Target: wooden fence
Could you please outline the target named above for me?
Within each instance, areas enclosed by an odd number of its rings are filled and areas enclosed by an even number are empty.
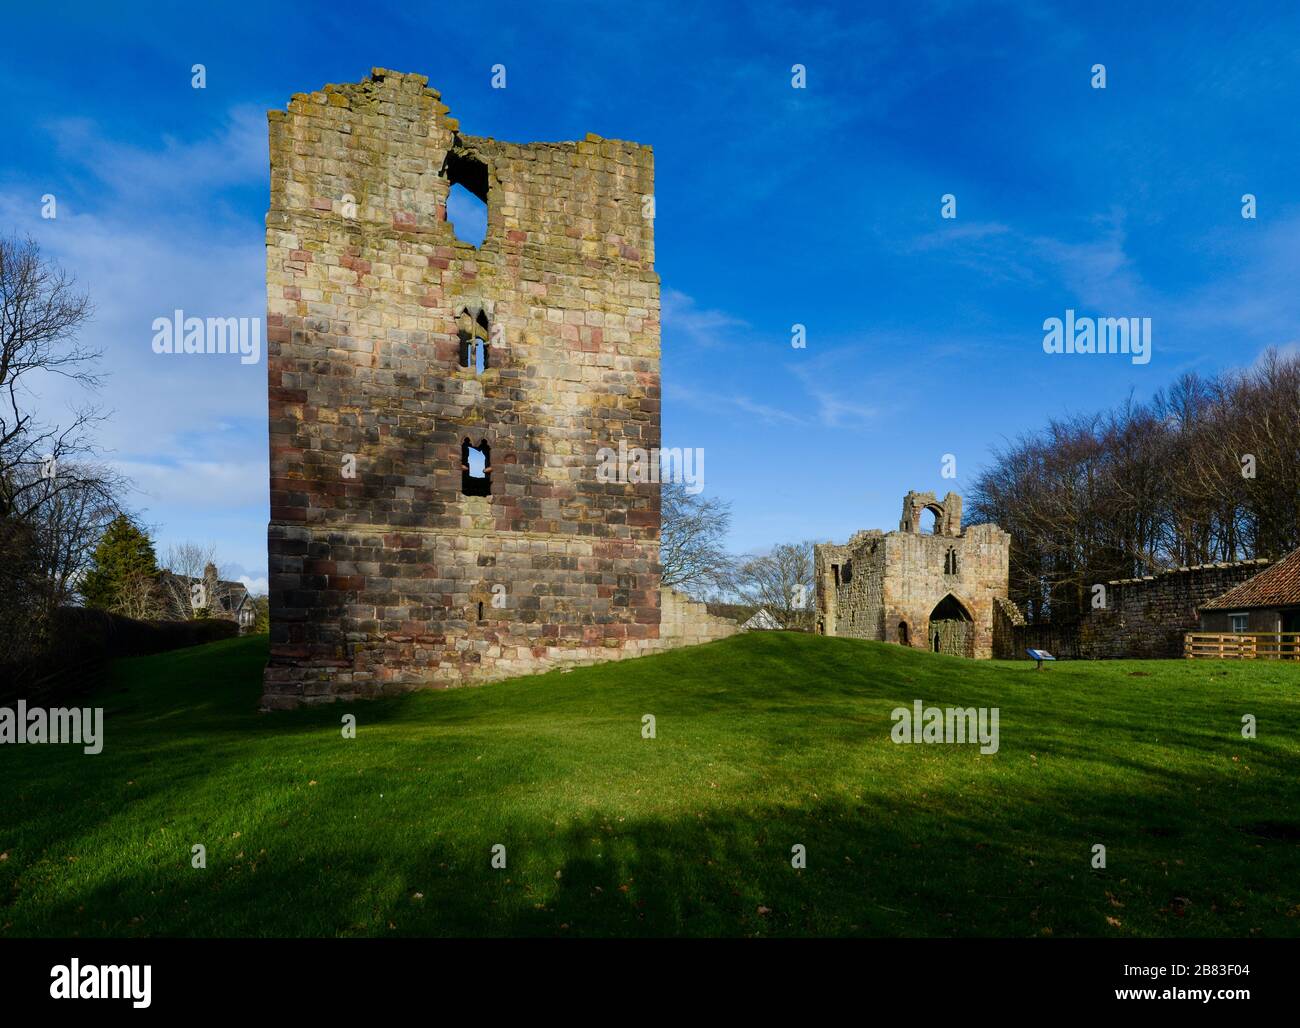
[[[1209,633],[1191,632],[1184,635],[1184,656],[1188,659],[1265,659],[1300,660],[1300,633]]]

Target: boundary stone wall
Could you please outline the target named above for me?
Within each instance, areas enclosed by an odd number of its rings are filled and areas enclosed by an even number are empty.
[[[1138,579],[1107,582],[1106,608],[1091,611],[1085,618],[1065,623],[1027,623],[1016,606],[1008,602],[998,615],[999,624],[995,625],[996,656],[1008,659],[1027,659],[1026,647],[1045,649],[1060,658],[1081,659],[1137,658],[1146,659],[1183,657],[1183,634],[1200,629],[1198,607],[1262,571],[1271,561],[1260,559],[1185,567]]]

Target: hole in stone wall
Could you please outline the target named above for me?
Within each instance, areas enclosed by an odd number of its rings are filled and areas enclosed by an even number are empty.
[[[446,212],[447,219],[457,239],[480,248],[486,238],[488,223],[488,210],[489,178],[487,164],[470,154],[453,150],[447,153],[442,172],[449,184]]]
[[[461,454],[462,493],[467,496],[489,496],[491,491],[491,467],[490,447],[482,438],[476,446],[467,437],[462,441]]]
[[[928,508],[924,508],[920,515],[918,527],[918,531],[922,534],[935,534],[937,527],[938,520],[934,511]]]
[[[457,239],[470,244],[477,248],[482,246],[487,234],[487,205],[475,197],[464,187],[454,183],[449,192],[447,204],[447,218]]]

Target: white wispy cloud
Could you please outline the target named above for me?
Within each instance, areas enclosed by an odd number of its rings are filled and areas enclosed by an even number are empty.
[[[865,347],[836,347],[817,354],[809,354],[807,358],[789,366],[790,371],[816,406],[815,419],[821,426],[829,428],[860,427],[878,419],[883,411],[878,405],[863,401],[859,397],[889,394],[880,390],[877,384],[867,381],[860,371]]]
[[[702,307],[689,295],[670,287],[662,290],[661,305],[662,330],[664,335],[683,339],[700,347],[715,348],[735,341],[734,334],[749,328],[748,323],[742,319],[719,310]]]
[[[669,382],[664,385],[665,398],[705,411],[716,412],[729,409],[749,415],[769,424],[787,424],[802,425],[807,423],[803,417],[772,405],[760,402],[746,395],[721,393],[716,391],[694,389],[677,382]]]
[[[113,461],[118,470],[131,479],[141,497],[149,503],[181,507],[194,504],[207,511],[234,510],[267,502],[269,468],[266,460],[250,460],[235,462],[192,460],[161,462],[135,459]]]
[[[147,213],[178,215],[186,213],[185,205],[167,209],[172,199],[205,195],[226,187],[265,180],[270,165],[266,111],[242,104],[227,111],[216,131],[188,140],[165,134],[154,147],[124,143],[104,135],[97,123],[85,118],[60,118],[49,126],[53,143],[62,162],[71,169],[80,169],[100,181],[119,200],[140,199],[135,215]]]
[[[71,409],[91,402],[110,416],[95,428],[94,440],[108,461],[134,481],[136,491],[124,498],[158,528],[160,549],[180,539],[202,538],[216,544],[223,559],[240,558],[254,576],[265,572],[264,513],[267,502],[266,373],[264,364],[242,365],[236,356],[155,354],[151,346],[153,320],[179,309],[192,316],[265,318],[265,272],[262,228],[253,217],[237,216],[213,199],[225,187],[264,180],[267,168],[265,114],[238,107],[209,135],[188,140],[165,138],[153,145],[132,145],[111,139],[87,121],[65,120],[54,123],[58,151],[66,157],[69,178],[86,175],[100,184],[83,191],[96,197],[90,210],[57,183],[6,182],[0,189],[0,222],[5,231],[33,237],[45,255],[71,272],[93,301],[94,313],[79,335],[82,344],[101,353],[102,388],[93,393],[57,375],[32,375],[30,400],[43,422],[65,423]],[[49,191],[58,197],[57,218],[42,219],[37,198]]]
[[[237,579],[247,590],[251,595],[256,596],[268,594],[268,578],[264,576],[253,578],[245,574],[241,574]]]

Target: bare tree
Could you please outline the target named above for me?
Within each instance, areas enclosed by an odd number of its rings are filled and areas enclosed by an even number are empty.
[[[0,617],[6,642],[0,646],[0,661],[19,665],[49,652],[51,615],[60,604],[67,603],[121,482],[92,458],[94,450],[85,430],[100,417],[92,408],[75,411],[63,425],[44,424],[23,404],[31,394],[27,382],[44,374],[58,374],[90,387],[98,384],[93,365],[99,354],[80,345],[76,335],[91,313],[91,303],[62,268],[43,257],[35,241],[0,237]]]
[[[163,613],[168,619],[187,620],[206,617],[222,609],[222,602],[226,597],[221,583],[222,575],[216,561],[215,546],[185,542],[170,546],[162,563],[164,569],[160,577]]]
[[[64,488],[74,488],[80,479],[74,474],[50,475],[64,468],[74,457],[91,452],[84,430],[100,416],[91,407],[74,412],[70,422],[61,427],[39,423],[32,412],[21,407],[24,380],[34,372],[58,374],[92,387],[99,381],[92,367],[99,354],[80,345],[75,336],[93,311],[88,296],[77,291],[73,279],[57,265],[43,258],[34,240],[0,239],[0,516],[23,516]]]
[[[994,521],[1012,534],[1011,565],[1012,596],[1034,619],[1068,620],[1088,610],[1092,586],[1112,579],[1137,577],[1177,566],[1283,554],[1300,545],[1300,356],[1269,352],[1251,368],[1204,379],[1187,373],[1144,405],[1130,399],[1111,411],[1056,420],[996,453],[993,463],[978,477],[969,509],[976,520]]]
[[[79,463],[64,467],[56,475],[39,479],[33,490],[23,494],[33,501],[27,519],[35,531],[33,538],[42,578],[47,584],[48,597],[52,607],[73,603],[79,581],[90,566],[93,552],[106,527],[122,511],[117,498],[124,489],[124,480],[112,469],[102,465]]]
[[[776,545],[769,553],[747,557],[738,562],[733,579],[733,591],[751,605],[766,608],[787,628],[810,629],[813,621],[813,581],[814,575],[813,542]]]
[[[662,566],[662,583],[699,595],[725,587],[733,569],[733,562],[724,545],[731,518],[730,505],[723,501],[687,492],[682,482],[664,483],[661,492],[661,517],[660,562]]]

